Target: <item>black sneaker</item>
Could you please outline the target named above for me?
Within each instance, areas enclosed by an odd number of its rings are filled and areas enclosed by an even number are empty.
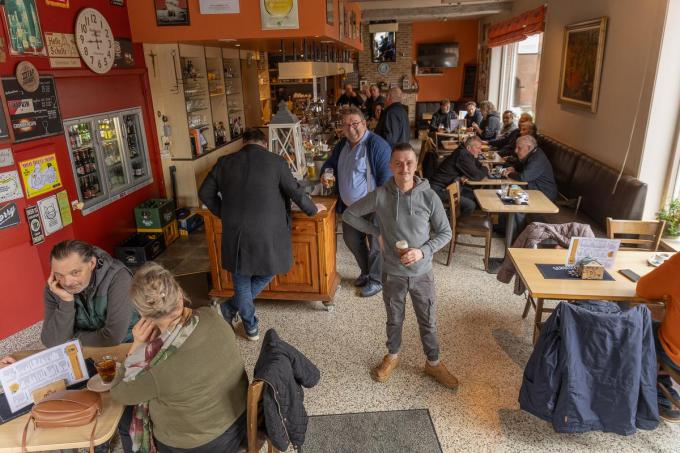
[[[245,329],[246,338],[250,341],[258,341],[260,337],[259,336],[259,329],[260,328],[256,327],[254,329],[249,331]]]
[[[354,286],[357,287],[364,287],[369,281],[369,276],[367,275],[361,274],[354,282]]]
[[[680,423],[680,410],[677,410],[672,404],[668,406],[666,405],[659,404],[659,414],[662,419],[670,423]]]

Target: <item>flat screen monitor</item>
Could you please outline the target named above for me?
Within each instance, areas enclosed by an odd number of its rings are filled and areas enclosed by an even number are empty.
[[[373,62],[377,63],[384,62],[396,62],[396,32],[377,32],[372,35],[372,52]]]
[[[459,54],[459,48],[457,43],[439,43],[435,44],[418,44],[417,61],[418,66],[425,68],[433,67],[444,68],[453,68],[458,66]]]

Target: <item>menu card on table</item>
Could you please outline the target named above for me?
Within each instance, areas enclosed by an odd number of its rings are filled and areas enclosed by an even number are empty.
[[[615,264],[616,255],[620,245],[620,240],[615,239],[591,238],[575,237],[571,239],[567,255],[566,266],[576,266],[583,258],[590,258],[596,260],[605,268],[610,268]]]
[[[32,392],[60,380],[65,380],[67,386],[87,380],[89,376],[79,340],[74,340],[64,344],[50,348],[30,356],[4,368],[0,369],[0,383],[4,392],[11,411],[15,412],[33,403]]]

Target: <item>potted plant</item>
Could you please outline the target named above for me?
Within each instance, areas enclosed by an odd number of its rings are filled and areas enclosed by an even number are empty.
[[[666,222],[665,231],[665,236],[670,237],[676,237],[680,236],[680,199],[672,199],[665,210],[658,211],[657,218]]]

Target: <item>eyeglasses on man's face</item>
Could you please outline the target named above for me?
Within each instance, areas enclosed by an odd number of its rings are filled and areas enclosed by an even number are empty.
[[[353,121],[355,122],[347,123],[343,123],[343,127],[346,129],[354,128],[355,129],[359,128],[359,126],[364,122],[362,121]]]

